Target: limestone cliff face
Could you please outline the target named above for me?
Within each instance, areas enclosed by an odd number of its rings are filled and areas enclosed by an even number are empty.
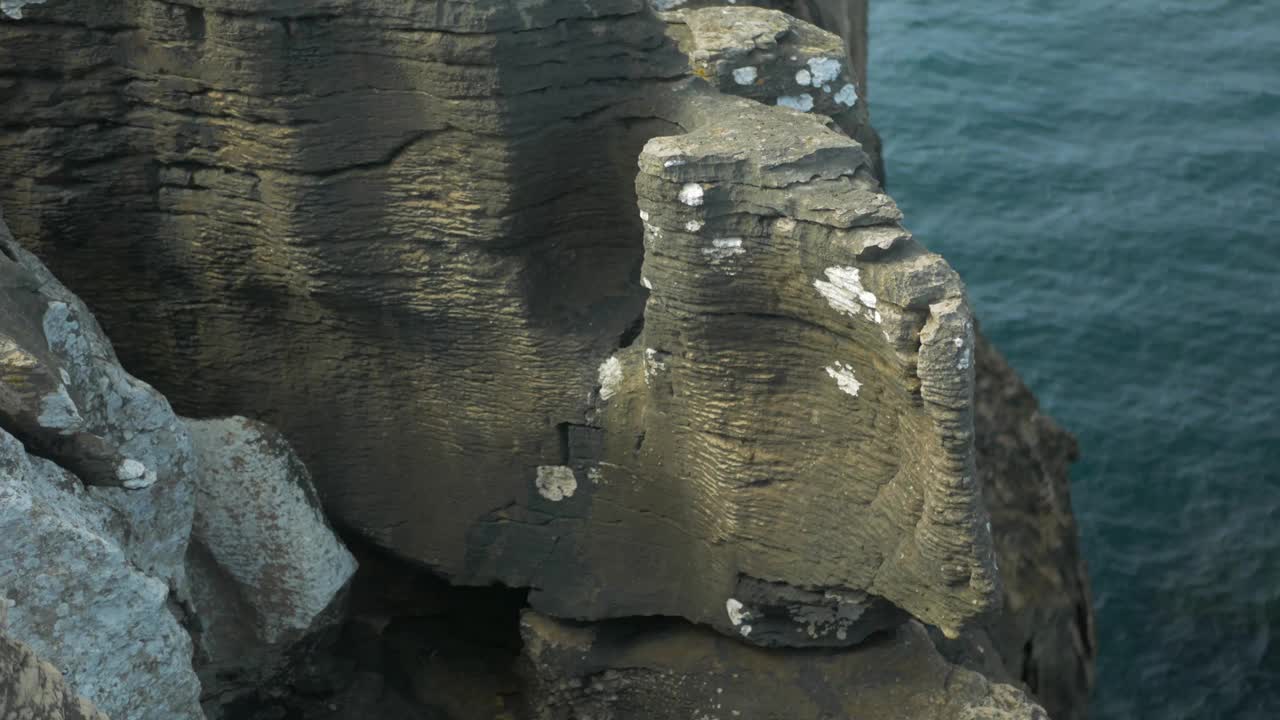
[[[445,0],[398,2],[224,0],[49,3],[7,6],[0,40],[0,203],[14,232],[93,307],[131,371],[150,380],[186,415],[250,414],[278,425],[310,467],[327,510],[338,523],[455,583],[523,587],[541,614],[585,620],[664,614],[711,626],[741,645],[846,647],[917,617],[963,645],[985,631],[1010,654],[1037,618],[1064,625],[1087,597],[1036,614],[1040,587],[1002,589],[997,565],[1021,550],[1001,539],[1003,502],[1026,495],[1020,480],[982,467],[983,418],[975,425],[975,355],[981,345],[957,275],[912,237],[878,179],[884,177],[866,105],[865,4],[808,0],[729,8],[646,0]],[[1080,568],[1048,546],[1072,592],[1082,592]],[[1074,527],[1060,525],[1045,542],[1074,544]],[[1041,682],[1024,658],[1008,679]],[[1089,665],[1088,643],[1066,665]],[[1002,598],[1012,598],[1016,615],[997,615]]]
[[[857,126],[858,88],[839,39],[776,12],[743,7],[735,13],[775,44],[746,48],[717,8],[659,17],[641,0],[389,4],[209,2],[195,8],[149,1],[118,4],[45,3],[5,26],[4,54],[18,72],[4,111],[19,124],[2,142],[13,226],[119,330],[127,360],[192,415],[248,411],[275,421],[297,444],[338,522],[459,582],[534,587],[533,606],[563,616],[594,618],[661,613],[712,624],[759,642],[845,644],[896,622],[894,606],[953,632],[995,606],[996,578],[972,460],[972,325],[955,275],[897,225],[900,213],[875,182],[869,157],[822,114]],[[738,100],[714,89],[757,88],[771,72],[779,94]]]

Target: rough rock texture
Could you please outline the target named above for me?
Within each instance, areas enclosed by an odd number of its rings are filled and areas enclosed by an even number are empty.
[[[1089,696],[1094,684],[1094,665],[1097,647],[1088,577],[1078,546],[1078,527],[1071,510],[1068,468],[1078,452],[1074,438],[1041,412],[1035,399],[997,350],[979,333],[976,352],[977,380],[975,423],[979,476],[992,518],[996,552],[1004,587],[1003,611],[985,627],[1012,677],[1024,682],[1056,720],[1083,720],[1087,714]]]
[[[712,7],[726,10],[744,26],[746,16],[733,14],[751,5],[779,11],[790,17],[824,29],[843,40],[836,54],[845,57],[858,102],[851,113],[837,104],[840,125],[862,145],[869,156],[874,175],[883,183],[885,175],[879,135],[871,124],[868,109],[867,37],[868,5],[866,0],[712,0],[648,0],[657,12],[673,12],[667,17],[679,23],[682,12]],[[821,89],[824,83],[813,84],[813,70],[798,53],[796,59],[804,64],[794,68],[791,77],[779,76],[774,82],[789,88],[789,92],[774,93],[772,97],[793,96],[797,102],[805,103],[799,95],[810,94],[818,103],[835,100],[824,95],[843,90],[845,82],[832,86],[832,91],[814,92],[813,88]],[[804,35],[804,25],[784,20],[793,29],[781,37],[762,37],[761,48],[738,47],[750,55],[762,54],[771,55],[772,46],[781,39],[783,45],[795,46],[800,39],[791,33],[797,28]],[[729,29],[727,35],[741,37],[742,32]],[[799,73],[801,69],[810,73],[807,79]],[[827,45],[826,41],[817,39],[818,47]],[[822,52],[818,57],[833,57]]]
[[[139,0],[118,5],[49,3],[4,26],[0,53],[22,80],[9,89],[4,112],[22,125],[0,136],[0,198],[14,202],[16,227],[84,292],[128,344],[128,358],[195,415],[247,410],[275,421],[298,446],[336,520],[458,582],[532,587],[536,608],[585,619],[663,612],[743,633],[750,615],[763,643],[848,644],[890,621],[889,603],[954,632],[992,607],[997,590],[972,461],[970,422],[971,369],[961,367],[970,320],[953,273],[896,227],[897,209],[876,187],[865,152],[821,118],[723,96],[696,79],[664,23],[640,0],[435,2],[405,8],[337,2],[317,6],[218,0],[192,7]],[[681,242],[644,245],[635,209],[635,160],[650,139],[685,132],[645,150],[639,186],[653,225]],[[837,49],[839,40],[790,21],[780,47]],[[811,71],[849,80],[848,64],[824,55]],[[651,390],[642,383],[650,359],[671,369]],[[742,284],[741,313],[729,312],[729,277]],[[79,243],[89,213],[96,217],[93,249]],[[657,167],[674,153],[689,155],[687,166]],[[80,39],[49,53],[49,36]],[[732,611],[747,589],[764,598]],[[822,597],[817,607],[795,602],[798,593]],[[702,41],[716,36],[693,14]]]
[[[42,660],[26,645],[3,634],[4,621],[0,618],[0,718],[7,720],[108,720],[107,716],[93,707],[91,703],[77,696],[54,666]]]
[[[200,718],[200,684],[192,667],[192,642],[179,620],[197,630],[207,694],[236,689],[220,675],[231,671],[260,678],[275,670],[283,653],[310,633],[333,621],[325,612],[354,570],[354,561],[326,525],[306,471],[277,432],[243,419],[184,421],[158,392],[125,372],[89,310],[28,253],[14,243],[0,217],[0,526],[5,552],[0,553],[0,593],[13,600],[7,631],[63,670],[72,686],[108,713],[127,718]]]
[[[168,609],[169,590],[163,581],[139,571],[123,550],[126,526],[121,515],[89,494],[75,477],[46,460],[29,456],[17,439],[0,429],[0,533],[7,551],[0,554],[0,588],[15,604],[9,611],[7,632],[61,669],[74,689],[109,714],[119,717],[158,719],[201,717],[198,706],[199,684],[190,663],[192,648],[190,639]]]
[[[187,559],[193,611],[199,620],[195,635],[198,668],[206,702],[253,689],[281,670],[291,647],[338,618],[338,608],[330,608],[356,570],[355,561],[327,524],[307,470],[278,432],[262,423],[235,417],[215,420],[188,421],[200,470],[195,477],[196,501],[194,531]]]
[[[39,454],[83,475],[93,497],[114,509],[128,525],[125,547],[131,560],[143,571],[172,584],[178,581],[192,521],[190,478],[192,467],[190,438],[163,395],[122,369],[108,340],[85,305],[56,280],[38,260],[15,243],[0,214],[0,370],[4,381],[0,388],[0,422]]]
[[[593,717],[617,720],[717,719],[788,720],[796,718],[829,718],[951,720],[1047,720],[1044,711],[1014,687],[989,682],[979,674],[949,664],[937,652],[923,627],[913,621],[851,650],[762,650],[678,621],[616,621],[583,626],[528,612],[523,616],[522,632],[535,686],[531,717],[541,720],[586,720]]]
[[[845,60],[844,44],[841,38],[779,11],[754,8],[716,7],[671,14],[670,19],[677,28],[687,28],[688,36],[681,44],[689,58],[694,73],[711,81],[723,92],[750,98],[766,104],[779,105],[807,112],[812,110],[832,117],[838,121],[852,115],[859,98],[852,73]],[[853,127],[851,119],[841,124]]]
[[[199,718],[197,679],[190,666],[191,641],[169,610],[170,589],[180,587],[193,510],[190,482],[192,454],[189,436],[162,396],[120,368],[110,345],[84,305],[53,278],[37,260],[14,243],[0,217],[0,339],[6,346],[0,361],[0,405],[0,533],[7,551],[0,554],[0,591],[16,603],[9,613],[9,632],[62,670],[74,688],[111,715],[144,718]],[[142,466],[129,479],[146,478],[139,488],[87,486],[57,463],[83,470],[81,448],[101,447],[120,460],[121,473],[130,462]],[[32,456],[10,429],[52,460]],[[35,401],[43,412],[25,410]]]
[[[341,524],[456,583],[525,586],[540,611],[581,618],[678,613],[761,645],[846,645],[903,620],[905,610],[963,637],[949,653],[998,646],[1006,661],[989,665],[1068,705],[1088,683],[1088,606],[1068,515],[1035,527],[1040,508],[1065,499],[1060,436],[987,398],[993,421],[977,416],[979,450],[1015,443],[998,470],[974,462],[971,393],[975,338],[956,277],[912,239],[874,178],[883,176],[866,114],[865,3],[818,0],[759,2],[838,32],[849,44],[842,64],[831,36],[772,12],[657,0],[438,0],[415,3],[233,0],[91,2],[49,1],[0,19],[0,193],[22,237],[94,305],[131,368],[153,380],[189,415],[248,413],[279,425],[314,471],[321,496]],[[0,402],[39,445],[34,401],[49,395],[57,366],[26,363],[36,390]],[[1004,594],[1016,611],[991,617],[999,592],[981,497],[991,504],[1000,565],[1055,566],[1053,582],[1014,570]],[[41,452],[103,484],[101,447],[50,441]],[[814,98],[808,114],[766,105],[805,93]],[[847,83],[857,94],[851,113],[838,98]],[[1074,595],[1061,603],[1040,594],[1061,587]],[[763,29],[749,38],[724,19]],[[1040,476],[1058,489],[1036,496]]]

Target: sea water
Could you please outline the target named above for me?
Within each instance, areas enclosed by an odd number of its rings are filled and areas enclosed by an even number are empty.
[[[1101,719],[1280,719],[1280,0],[872,0],[869,90],[874,122],[885,138],[889,186],[917,237],[961,271],[982,324],[1054,416],[1080,439],[1082,458],[1073,471],[1073,498],[1095,591],[1100,652],[1094,716]]]

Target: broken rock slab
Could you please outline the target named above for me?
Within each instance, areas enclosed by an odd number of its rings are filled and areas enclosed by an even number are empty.
[[[580,625],[528,612],[523,614],[521,627],[529,672],[529,704],[536,720],[586,720],[597,717],[618,720],[665,720],[708,719],[793,720],[797,718],[857,718],[861,720],[1049,720],[1042,709],[1013,686],[992,683],[977,673],[949,664],[939,655],[921,624],[912,621],[855,648],[838,650],[760,649],[677,620],[622,620]]]
[[[191,422],[178,417],[157,391],[125,372],[91,313],[37,259],[14,244],[0,217],[0,532],[6,552],[0,553],[0,594],[12,599],[8,632],[62,669],[76,690],[114,717],[200,719],[201,680],[192,668],[193,646],[187,630],[195,632],[206,693],[222,694],[269,677],[290,649],[335,619],[335,600],[354,570],[354,561],[325,521],[308,473],[281,435],[266,425],[240,418]]]
[[[97,500],[115,510],[129,529],[121,537],[130,560],[144,572],[175,586],[180,582],[182,561],[193,518],[191,493],[192,451],[187,431],[160,392],[123,370],[108,339],[84,303],[53,277],[44,265],[15,242],[0,216],[0,425],[36,453],[77,474]]]
[[[163,581],[140,571],[123,548],[127,524],[120,514],[87,491],[77,478],[51,462],[30,455],[13,436],[0,429],[0,535],[4,540],[4,552],[0,552],[0,593],[12,600],[6,632],[58,667],[74,689],[110,715],[145,720],[202,719],[198,702],[200,686],[191,665],[192,641],[169,610],[169,589]]]
[[[199,468],[194,480],[196,506],[193,536],[187,564],[194,611],[200,622],[194,634],[205,699],[220,699],[253,689],[283,667],[288,649],[339,618],[341,593],[356,570],[356,561],[336,536],[324,516],[309,473],[280,433],[267,425],[241,417],[188,421]]]

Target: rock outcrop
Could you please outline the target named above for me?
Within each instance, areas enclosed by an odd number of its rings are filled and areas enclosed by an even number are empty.
[[[0,218],[0,535],[0,593],[12,600],[7,632],[57,667],[76,690],[112,716],[134,718],[200,718],[201,683],[192,664],[193,644],[187,628],[196,629],[205,694],[221,691],[227,669],[268,675],[290,647],[324,623],[325,611],[354,571],[354,562],[325,523],[306,471],[275,431],[242,419],[189,421],[176,415],[159,392],[124,371],[88,308],[13,240]]]
[[[912,621],[851,651],[761,650],[683,623],[668,621],[618,621],[589,625],[567,623],[529,612],[523,617],[522,630],[536,685],[531,716],[537,720],[582,720],[605,717],[620,720],[659,718],[749,718],[753,720],[788,720],[792,718],[830,718],[950,720],[1048,720],[1044,711],[1013,686],[992,684],[980,674],[950,665],[939,655],[923,627]]]
[[[280,434],[271,427],[241,417],[187,422],[200,470],[195,479],[196,495],[194,529],[186,560],[192,610],[199,624],[193,631],[197,648],[196,663],[206,701],[230,698],[255,689],[285,667],[288,651],[310,635],[341,619],[337,600],[355,571],[355,560],[329,528],[307,470]]]
[[[1003,581],[1003,610],[985,626],[994,648],[1014,680],[1025,683],[1055,720],[1082,720],[1087,716],[1088,700],[1094,684],[1094,666],[1097,645],[1088,577],[1078,545],[1079,529],[1071,511],[1069,466],[1078,453],[1074,438],[1041,412],[1031,392],[995,348],[979,332],[975,353],[976,375],[975,431],[979,478],[992,519],[996,553]]]
[[[531,587],[533,607],[558,616],[591,619],[656,613],[683,616],[765,644],[848,644],[899,619],[894,606],[954,632],[992,608],[998,593],[972,456],[969,316],[953,273],[898,226],[899,212],[875,182],[868,156],[824,116],[726,96],[693,75],[725,88],[795,84],[803,65],[815,108],[853,110],[859,96],[839,38],[772,10],[735,10],[773,39],[742,57],[758,68],[757,86],[714,75],[735,72],[743,34],[716,34],[718,8],[672,15],[704,59],[692,69],[670,26],[641,0],[439,3],[434,10],[336,4],[327,12],[220,0],[191,8],[148,2],[82,8],[56,3],[29,8],[24,21],[7,25],[3,51],[19,69],[57,63],[73,87],[113,88],[108,105],[69,102],[74,91],[25,81],[11,89],[5,112],[24,116],[25,128],[4,137],[15,223],[129,339],[127,358],[194,415],[245,411],[274,421],[297,445],[337,521],[459,583]],[[111,208],[87,276],[72,217],[103,204]],[[50,57],[42,37],[65,23],[84,28],[84,44]],[[85,180],[73,186],[45,182],[55,165]],[[87,114],[100,126],[71,133],[64,126]],[[647,247],[635,203],[652,219]],[[54,206],[46,186],[76,195]]]
[[[1064,706],[1089,683],[1088,605],[1069,515],[1034,498],[1023,459],[1040,455],[1060,501],[1065,441],[1049,429],[1027,441],[1021,399],[1014,417],[991,393],[975,424],[975,353],[982,347],[956,273],[912,238],[888,195],[866,106],[865,2],[797,0],[728,8],[665,0],[436,0],[419,3],[232,0],[14,4],[0,41],[0,197],[24,241],[87,298],[120,345],[122,358],[190,416],[246,414],[272,422],[297,448],[335,522],[455,584],[528,588],[533,618],[591,620],[667,614],[720,631],[697,642],[753,660],[767,647],[806,646],[834,672],[859,673],[854,646],[889,632],[904,664],[953,673],[908,617],[941,628],[940,647],[956,659],[999,647],[986,673],[1025,683]],[[145,519],[149,504],[120,488],[150,483],[174,505],[172,542],[131,548],[196,618],[201,677],[219,702],[264,681],[298,638],[312,633],[352,566],[335,541],[298,547],[297,538],[329,537],[301,469],[271,432],[239,421],[179,422],[154,441],[120,436],[58,393],[59,359],[47,355],[25,309],[12,324],[25,389],[0,397],[0,418],[24,444]],[[960,712],[997,697],[1021,717],[1039,710],[958,669],[969,690],[936,706]],[[1002,590],[996,565],[1048,563],[1061,571],[1047,584],[1016,571]],[[281,547],[293,575],[264,564],[259,546]],[[293,519],[277,534],[255,500]],[[925,692],[937,678],[924,671],[903,684]],[[1073,593],[1064,603],[1039,598],[1051,586]],[[994,449],[1016,433],[1016,458]],[[1038,668],[1075,672],[1061,685]],[[1076,638],[1075,654],[1045,658]],[[203,484],[207,471],[236,483]],[[252,504],[232,512],[227,495]]]

